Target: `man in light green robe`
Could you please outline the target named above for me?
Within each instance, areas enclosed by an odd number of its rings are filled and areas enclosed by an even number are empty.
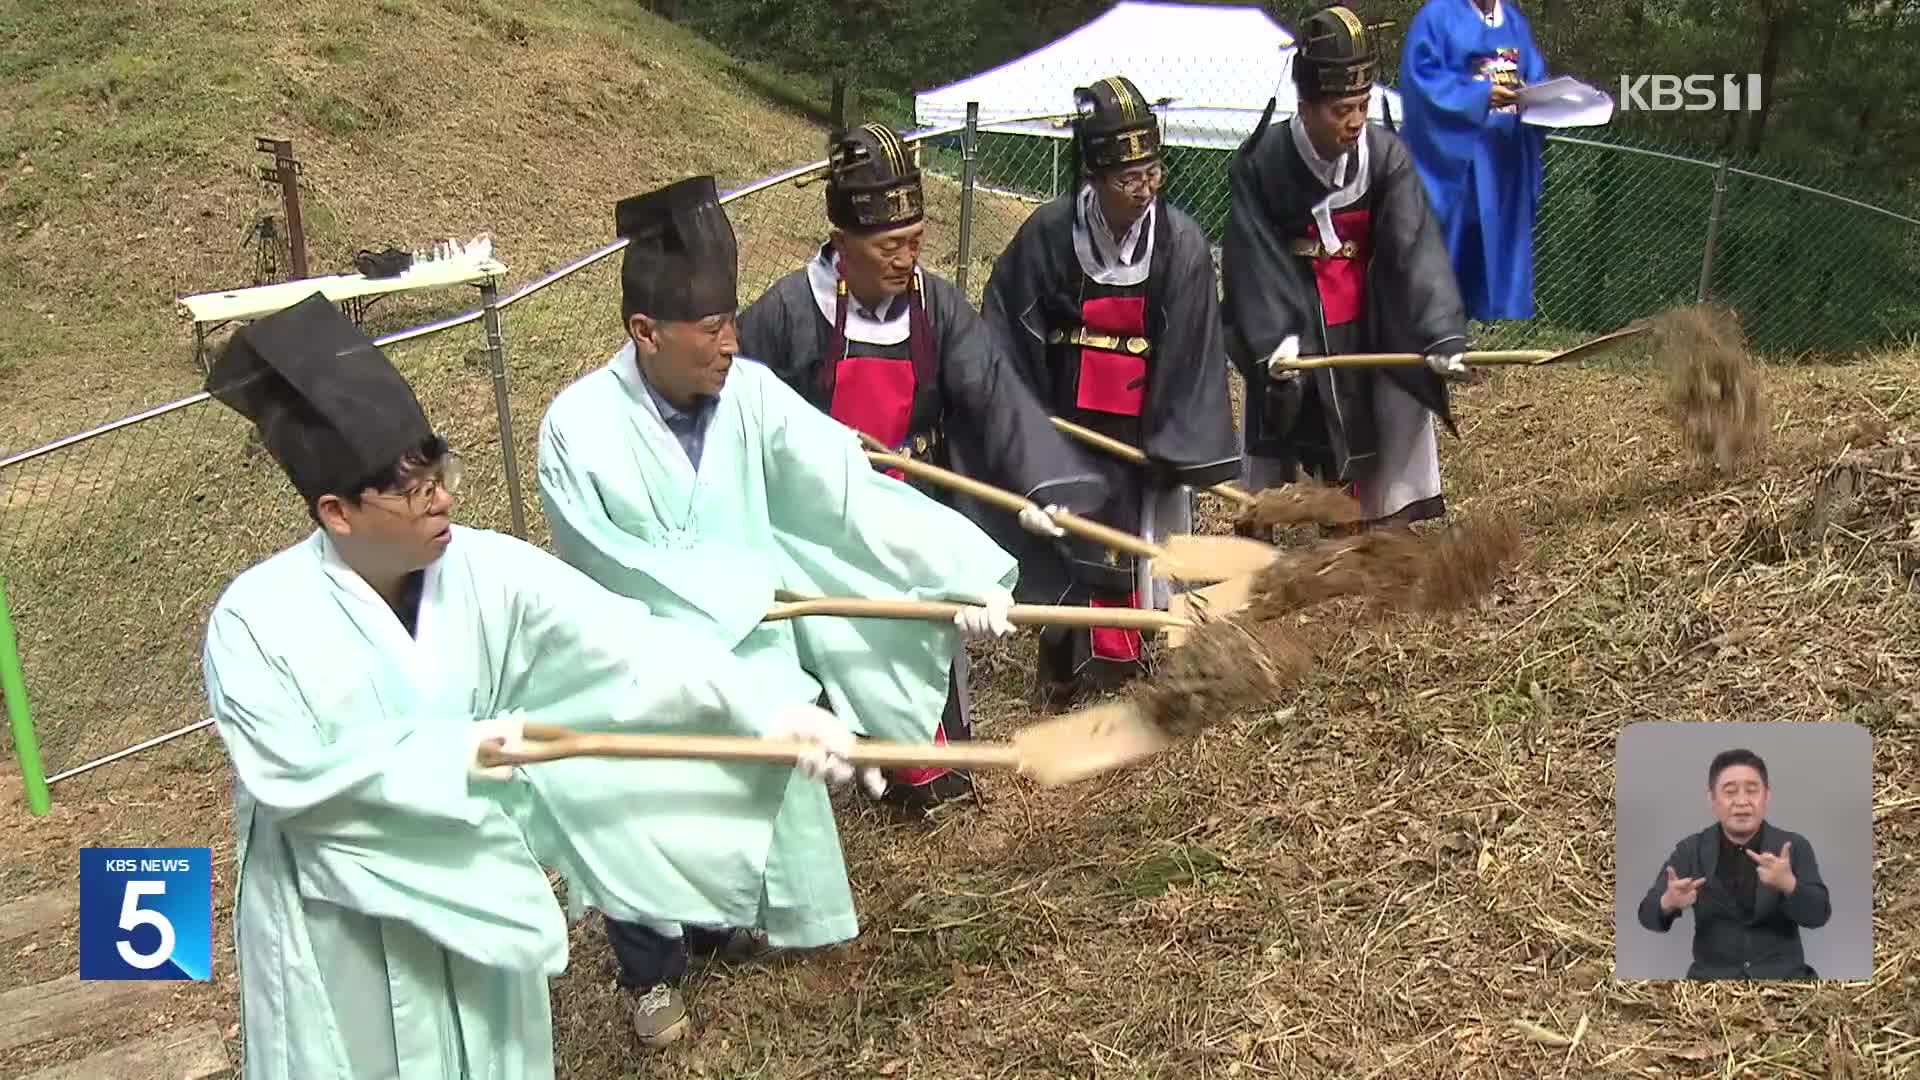
[[[872,469],[852,432],[810,405],[762,364],[733,357],[736,296],[733,235],[706,176],[623,202],[615,213],[619,232],[630,239],[623,271],[623,310],[630,338],[606,366],[563,390],[550,407],[539,432],[538,482],[555,552],[612,591],[644,601],[658,614],[730,649],[764,686],[797,703],[825,698],[856,733],[885,740],[930,743],[941,718],[959,630],[1010,634],[1006,616],[1016,561],[961,514]],[[642,927],[610,919],[609,933],[627,985],[647,990],[633,1021],[644,1042],[663,1022],[648,1012],[685,1015],[677,992],[653,992],[679,975],[683,964],[663,957],[659,939],[679,930],[659,912]],[[953,624],[901,620],[818,618],[762,623],[777,589],[824,596],[954,600],[981,605]],[[837,849],[832,821],[792,807],[777,820],[768,887],[811,878],[810,863]],[[775,922],[762,924],[772,945],[814,944]]]
[[[794,805],[831,815],[824,788],[788,766],[580,758],[484,772],[474,766],[482,742],[517,745],[525,721],[587,729],[755,735],[808,733],[831,742],[831,716],[800,713],[732,658],[518,539],[450,524],[458,461],[432,433],[404,381],[340,313],[319,294],[240,332],[209,375],[208,391],[251,418],[321,527],[305,540],[241,574],[220,596],[209,622],[202,663],[215,724],[235,771],[237,885],[234,912],[246,1080],[371,1080],[426,1077],[538,1080],[554,1076],[547,978],[566,966],[566,923],[542,864],[559,869],[571,902],[621,916],[726,923],[762,917],[766,859],[776,816]],[[849,902],[823,915],[834,926],[852,922]],[[845,878],[823,852],[820,872]]]

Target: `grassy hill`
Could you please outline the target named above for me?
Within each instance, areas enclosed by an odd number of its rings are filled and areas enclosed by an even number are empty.
[[[1897,354],[1842,368],[1773,371],[1773,441],[1764,459],[1733,475],[1696,469],[1657,412],[1658,378],[1631,363],[1500,373],[1458,395],[1461,440],[1442,441],[1449,499],[1460,513],[1520,522],[1528,556],[1492,598],[1454,619],[1369,618],[1339,605],[1302,616],[1321,664],[1287,699],[1126,775],[1052,792],[990,777],[985,807],[957,811],[926,833],[890,828],[850,805],[843,830],[865,932],[846,949],[764,973],[712,973],[695,984],[700,1039],[644,1062],[633,1048],[596,923],[577,931],[570,970],[555,983],[556,1047],[563,1077],[1000,1077],[1899,1075],[1913,1064],[1916,869],[1920,632],[1911,590],[1920,469],[1896,440],[1920,427],[1920,359]],[[772,81],[619,0],[348,0],[304,13],[213,1],[52,3],[13,0],[0,19],[0,454],[196,389],[174,295],[248,283],[253,257],[241,234],[278,199],[256,181],[256,134],[296,140],[317,273],[340,270],[354,249],[492,231],[517,286],[601,245],[617,198],[701,170],[731,186],[819,156],[821,131],[755,92]],[[1613,983],[1612,753],[1617,730],[1639,720],[1853,720],[1876,735],[1877,980],[1798,991]],[[197,657],[205,610],[230,576],[307,529],[278,474],[225,409],[188,409],[0,475],[0,546],[43,740],[57,770],[204,716]],[[216,977],[86,1035],[14,1047],[0,1080],[78,1057],[112,1039],[209,1017],[234,1022],[228,780],[218,742],[204,731],[59,786],[49,820],[0,801],[0,902],[73,883],[80,845],[207,845],[215,850]],[[523,471],[544,402],[616,344],[613,267],[603,263],[504,312],[512,408]],[[392,350],[434,416],[470,456],[463,522],[505,527],[492,383],[466,327]],[[748,297],[801,257],[822,232],[819,187],[781,187],[736,204]],[[978,725],[997,739],[1026,721],[1031,640],[976,655]],[[0,950],[0,991],[55,978],[74,966],[70,933]],[[471,294],[378,306],[371,327],[389,332],[470,307]],[[1848,501],[1831,498],[1835,461],[1857,447],[1880,448]],[[932,263],[954,250],[953,189],[934,182]],[[1651,867],[1618,868],[1636,893]]]
[[[525,281],[610,238],[613,201],[683,175],[710,170],[731,186],[823,152],[818,129],[749,91],[731,60],[624,0],[579,0],[518,6],[492,0],[355,0],[329,5],[261,5],[221,0],[18,2],[0,15],[0,217],[0,306],[30,317],[0,320],[0,353],[13,361],[0,447],[19,448],[43,432],[107,417],[165,383],[188,381],[186,329],[173,317],[173,296],[250,284],[255,253],[241,242],[258,212],[279,213],[278,194],[257,181],[256,136],[291,138],[304,167],[303,202],[313,274],[347,271],[354,250],[491,232],[516,281]],[[379,327],[405,326],[432,309],[382,303]],[[439,298],[452,311],[472,297]]]

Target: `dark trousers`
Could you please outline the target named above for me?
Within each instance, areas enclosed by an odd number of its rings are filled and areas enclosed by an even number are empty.
[[[686,976],[692,951],[709,953],[725,946],[730,932],[689,926],[682,928],[682,936],[676,939],[666,937],[644,924],[622,922],[609,917],[605,920],[608,940],[616,960],[618,982],[624,987],[643,990],[662,983],[679,985]]]
[[[1139,659],[1122,659],[1099,655],[1094,648],[1094,631],[1086,628],[1047,626],[1040,629],[1037,653],[1038,676],[1043,692],[1063,695],[1089,691],[1097,693],[1116,689],[1150,673],[1145,651],[1145,634],[1129,632]]]

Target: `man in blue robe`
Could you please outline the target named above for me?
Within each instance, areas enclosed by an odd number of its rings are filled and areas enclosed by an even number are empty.
[[[1535,44],[1526,18],[1509,0],[1428,0],[1414,19],[1403,44],[1399,84],[1405,117],[1402,133],[1439,219],[1469,318],[1483,322],[1533,318],[1533,227],[1543,186],[1544,129],[1523,123],[1516,96],[1523,87],[1546,78],[1546,61]]]

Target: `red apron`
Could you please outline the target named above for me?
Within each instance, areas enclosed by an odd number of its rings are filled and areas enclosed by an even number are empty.
[[[1148,357],[1121,351],[1111,351],[1082,346],[1080,351],[1075,405],[1080,409],[1131,417],[1139,417],[1143,411]],[[1146,334],[1146,296],[1135,294],[1099,296],[1085,300],[1082,306],[1082,323],[1087,332],[1124,338],[1144,338]]]
[[[1122,351],[1080,346],[1074,405],[1083,410],[1137,418],[1144,410],[1149,357]],[[1129,294],[1096,296],[1083,300],[1081,314],[1083,328],[1090,333],[1126,338],[1145,338],[1147,333],[1147,297],[1140,292]],[[1144,652],[1140,632],[1121,628],[1094,628],[1090,630],[1091,655],[1095,660],[1125,663],[1139,663]],[[1098,608],[1138,608],[1137,590],[1121,593],[1094,592],[1089,598],[1090,606]]]
[[[1366,308],[1366,285],[1372,252],[1370,211],[1365,208],[1336,212],[1331,215],[1334,227],[1343,244],[1337,253],[1327,253],[1316,221],[1309,229],[1308,239],[1319,245],[1322,252],[1313,258],[1313,268],[1325,326],[1331,327],[1351,323],[1364,317]],[[1358,481],[1348,485],[1348,493],[1357,500],[1362,498]]]
[[[916,276],[908,294],[909,314],[908,356],[904,357],[849,355],[854,345],[845,337],[850,298],[844,277],[838,281],[835,320],[828,350],[821,363],[818,375],[822,399],[826,400],[829,416],[893,449],[903,447],[912,431],[913,408],[920,386],[938,383],[932,338]],[[898,470],[887,470],[888,476],[905,480]]]
[[[1313,268],[1325,324],[1330,327],[1355,321],[1363,317],[1365,310],[1367,273],[1372,253],[1370,211],[1366,209],[1340,211],[1331,215],[1334,227],[1343,244],[1339,253],[1326,254],[1317,222],[1311,226],[1308,239],[1321,245],[1323,253],[1313,258]]]

